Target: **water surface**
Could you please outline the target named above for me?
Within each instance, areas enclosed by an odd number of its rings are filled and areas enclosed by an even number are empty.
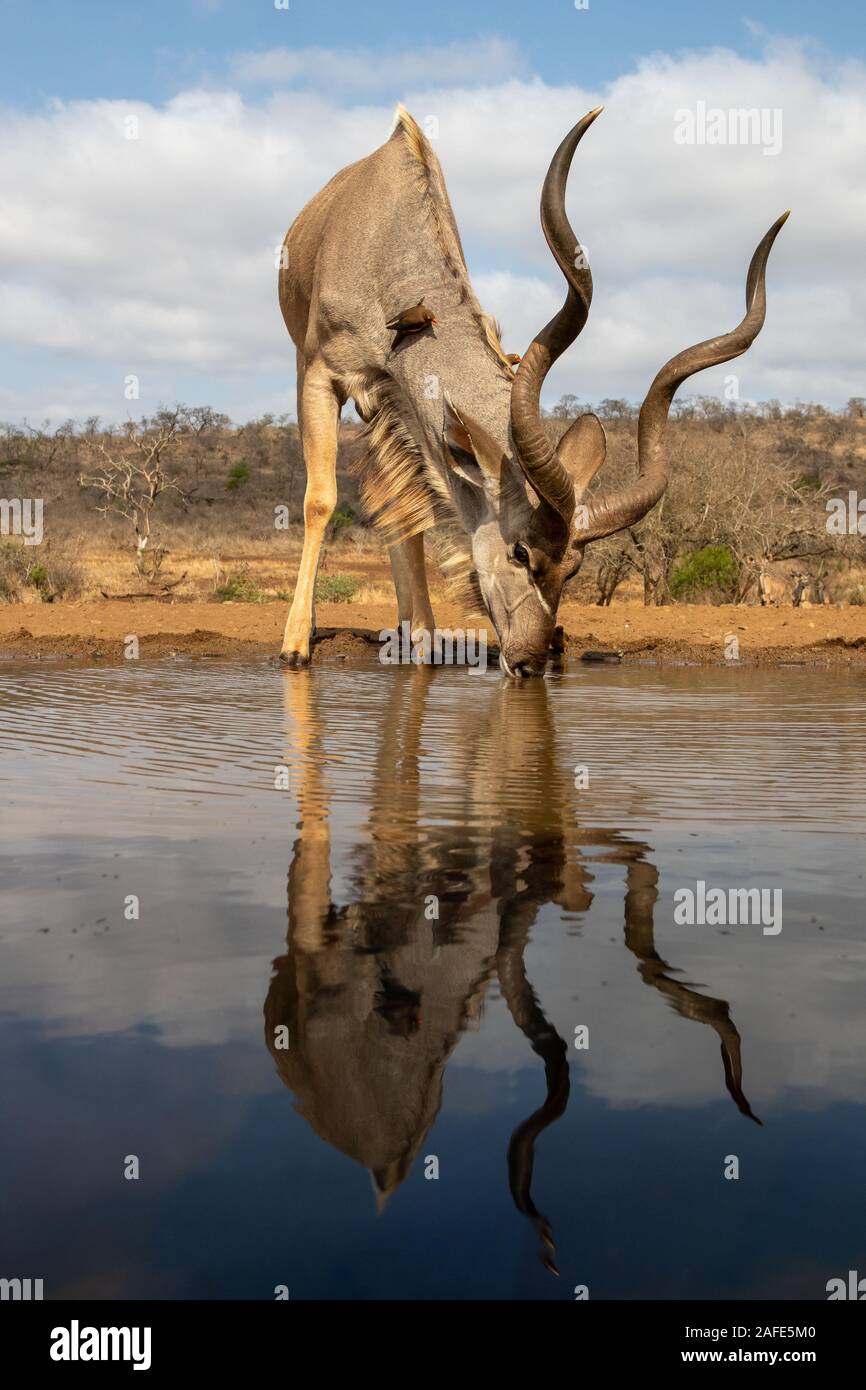
[[[295,1298],[572,1298],[579,1284],[594,1298],[825,1298],[826,1280],[866,1266],[861,1174],[866,1170],[866,1074],[863,1057],[866,685],[856,673],[593,667],[514,687],[492,671],[386,669],[369,663],[294,673],[263,663],[177,660],[102,669],[61,663],[6,663],[0,671],[3,920],[0,929],[0,1245],[4,1277],[43,1277],[47,1297],[271,1298],[280,1284]],[[720,888],[765,887],[783,892],[783,927],[676,925],[673,893],[700,880]],[[140,1177],[123,1177],[134,1154]]]

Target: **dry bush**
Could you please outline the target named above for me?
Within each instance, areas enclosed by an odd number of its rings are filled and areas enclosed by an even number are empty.
[[[0,598],[8,602],[16,602],[21,600],[29,580],[29,575],[36,562],[36,557],[33,553],[33,549],[17,542],[9,541],[0,544]]]
[[[85,571],[76,555],[62,551],[53,551],[47,546],[30,546],[14,541],[0,543],[0,600],[8,602],[20,602],[28,600],[50,602],[57,598],[75,598],[81,594],[85,586]]]
[[[71,599],[80,597],[86,586],[86,571],[78,555],[70,551],[49,552],[46,561],[47,579],[52,598]]]

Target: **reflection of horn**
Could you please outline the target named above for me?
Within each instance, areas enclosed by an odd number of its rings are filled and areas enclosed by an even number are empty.
[[[635,859],[628,865],[625,910],[626,923],[625,936],[626,945],[640,961],[641,979],[661,992],[681,1016],[707,1024],[714,1029],[720,1040],[726,1087],[740,1112],[760,1125],[742,1089],[741,1038],[729,1014],[729,1003],[702,993],[670,978],[666,972],[672,968],[656,953],[653,932],[653,911],[658,895],[657,890],[658,872],[653,865]]]
[[[528,1216],[536,1227],[543,1243],[542,1260],[551,1272],[558,1275],[559,1271],[555,1263],[555,1247],[550,1223],[536,1208],[531,1195],[535,1143],[541,1132],[561,1116],[567,1105],[570,1083],[566,1044],[545,1017],[526,974],[523,957],[528,940],[528,929],[506,930],[497,958],[498,974],[503,997],[516,1024],[528,1039],[533,1049],[545,1062],[546,1096],[543,1104],[515,1129],[511,1137],[508,1152],[509,1187],[517,1209]]]

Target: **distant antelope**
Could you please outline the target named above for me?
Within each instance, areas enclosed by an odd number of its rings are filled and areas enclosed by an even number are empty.
[[[793,601],[791,580],[780,577],[771,573],[765,569],[760,569],[758,576],[758,590],[761,606],[780,606]]]
[[[399,621],[434,630],[425,566],[423,532],[442,519],[456,524],[466,540],[461,553],[498,635],[503,671],[516,677],[544,672],[563,584],[579,570],[586,544],[635,524],[660,500],[669,478],[664,429],[676,389],[693,373],[737,357],[749,347],[765,321],[765,263],[787,212],[769,229],[752,258],[746,284],[747,313],[736,329],[681,352],[660,369],[639,412],[637,477],[618,492],[584,497],[606,456],[605,432],[595,414],[581,415],[554,447],[543,428],[539,397],[549,367],[573,342],[587,321],[593,280],[564,210],[565,183],[577,145],[602,108],[591,111],[566,136],[550,163],[541,198],[541,226],[568,285],[567,300],[515,365],[502,349],[495,326],[475,299],[439,161],[411,115],[398,107],[395,132],[376,152],[339,172],[301,212],[286,235],[279,277],[279,306],[297,350],[298,414],[307,476],[303,554],[280,656],[290,666],[308,662],[317,570],[325,530],[336,503],[337,430],[341,407],[350,397],[368,428],[369,451],[363,473],[362,500],[390,543]],[[411,333],[399,329],[412,314]]]
[[[771,572],[767,567],[768,561],[747,555],[745,562],[754,579],[757,595],[761,606],[778,606],[794,602],[794,579]],[[751,584],[747,584],[744,592],[748,593]]]
[[[793,603],[795,607],[809,607],[826,605],[830,602],[823,579],[804,572],[794,575]]]

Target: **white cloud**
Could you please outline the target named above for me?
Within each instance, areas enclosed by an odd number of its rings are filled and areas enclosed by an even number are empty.
[[[551,153],[576,117],[603,99],[607,107],[578,152],[568,195],[570,215],[589,252],[597,290],[584,337],[550,375],[548,400],[567,390],[585,398],[641,395],[664,359],[692,341],[732,328],[742,311],[746,265],[757,240],[783,208],[794,208],[770,261],[768,325],[738,367],[743,396],[842,400],[864,392],[861,340],[866,299],[861,268],[866,212],[860,188],[866,125],[866,83],[859,63],[825,70],[806,49],[771,43],[759,60],[722,51],[648,58],[600,92],[499,75],[514,61],[508,44],[485,40],[464,74],[463,57],[443,48],[433,64],[421,53],[387,60],[361,51],[323,52],[316,91],[282,91],[253,102],[232,91],[187,91],[160,107],[132,101],[54,103],[38,115],[6,112],[0,160],[0,342],[39,363],[10,406],[6,380],[4,414],[39,416],[68,399],[80,414],[82,381],[117,380],[116,399],[97,392],[91,409],[123,416],[122,379],[130,371],[158,380],[165,399],[180,380],[217,406],[241,400],[240,415],[287,407],[293,354],[277,309],[274,253],[291,218],[337,169],[373,150],[390,132],[392,105],[345,104],[346,90],[360,90],[376,63],[418,117],[437,116],[439,153],[481,301],[500,318],[508,351],[520,351],[560,301],[563,287],[538,225],[539,188]],[[673,141],[676,110],[705,105],[782,109],[782,151],[773,158],[750,146],[682,146]],[[720,391],[724,372],[697,377],[688,390]],[[125,119],[138,117],[138,139],[125,139]]]

